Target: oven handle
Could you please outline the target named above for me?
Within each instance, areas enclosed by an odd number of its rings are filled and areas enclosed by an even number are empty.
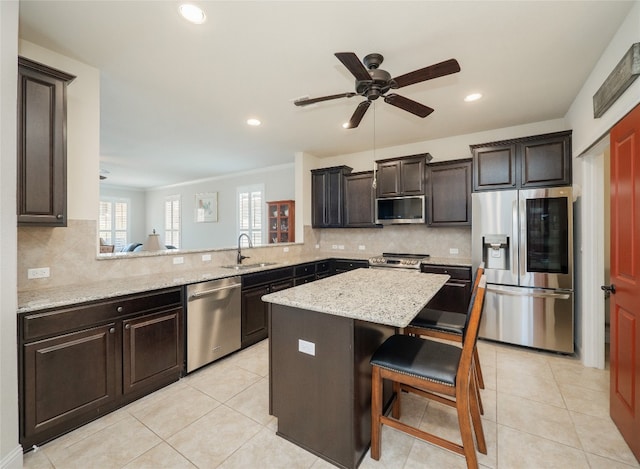
[[[560,299],[565,300],[570,298],[570,293],[560,290],[553,291],[538,289],[523,289],[513,290],[507,289],[497,286],[488,286],[486,291],[502,295],[510,296],[523,297],[548,298]]]

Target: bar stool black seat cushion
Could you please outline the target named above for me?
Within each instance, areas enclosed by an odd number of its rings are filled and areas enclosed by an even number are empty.
[[[431,340],[427,340],[412,336],[397,334],[388,338],[376,351],[372,357],[371,364],[385,369],[455,387],[456,375],[461,355],[462,349],[456,346]]]
[[[466,322],[467,315],[462,313],[452,312],[426,308],[425,308],[411,321],[410,326],[428,329],[434,329],[453,334],[462,335]]]

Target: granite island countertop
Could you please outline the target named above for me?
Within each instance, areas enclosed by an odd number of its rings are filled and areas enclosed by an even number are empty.
[[[354,319],[378,323],[398,327],[406,327],[411,321],[449,279],[449,275],[435,274],[428,274],[400,269],[357,269],[263,296],[262,301]]]

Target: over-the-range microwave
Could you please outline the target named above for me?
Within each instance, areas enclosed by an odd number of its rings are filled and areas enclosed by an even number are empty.
[[[381,198],[376,198],[375,211],[376,224],[414,224],[426,222],[425,195],[419,196],[408,196]]]

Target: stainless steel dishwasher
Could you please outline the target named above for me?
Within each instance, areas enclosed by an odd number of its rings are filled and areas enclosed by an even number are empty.
[[[186,336],[187,346],[187,369],[188,373],[211,362],[241,348],[241,277],[236,277],[227,278],[188,285],[187,290]]]

